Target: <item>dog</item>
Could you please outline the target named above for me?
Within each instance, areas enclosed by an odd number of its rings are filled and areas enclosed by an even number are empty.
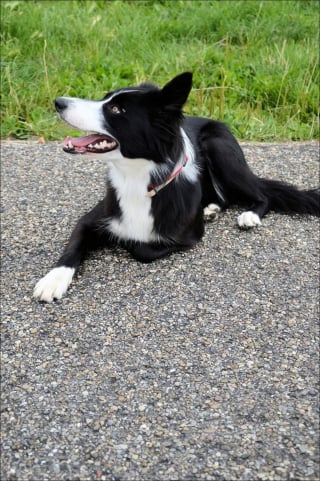
[[[116,90],[109,93],[100,101],[63,97],[55,99],[55,108],[61,119],[75,128],[93,133],[84,137],[65,139],[62,149],[69,154],[94,156],[108,161],[107,189],[105,198],[79,220],[61,257],[54,268],[35,285],[34,297],[41,301],[51,302],[64,296],[84,256],[92,249],[117,245],[124,247],[137,261],[150,262],[176,251],[192,248],[204,235],[204,217],[217,214],[220,210],[232,205],[240,205],[247,209],[236,219],[240,228],[251,228],[260,225],[262,217],[270,210],[277,212],[320,215],[320,190],[301,191],[290,185],[277,181],[259,178],[250,170],[240,146],[226,125],[216,120],[183,115],[183,108],[192,87],[192,73],[185,72],[172,79],[161,89],[150,83]]]

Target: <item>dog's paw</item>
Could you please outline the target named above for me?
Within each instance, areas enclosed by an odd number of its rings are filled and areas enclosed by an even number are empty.
[[[50,303],[55,299],[60,299],[66,292],[72,280],[75,270],[74,268],[61,266],[53,269],[45,276],[39,280],[35,287],[33,292],[33,296],[38,300]]]
[[[220,213],[221,209],[219,205],[212,203],[210,204],[209,204],[204,208],[203,213],[206,218],[211,218],[215,217]]]
[[[238,216],[237,221],[239,227],[244,228],[249,228],[261,225],[261,221],[259,216],[255,213],[251,211],[247,211]]]

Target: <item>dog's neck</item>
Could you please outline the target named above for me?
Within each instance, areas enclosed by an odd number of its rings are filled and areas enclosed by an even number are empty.
[[[172,173],[170,174],[164,182],[155,186],[156,185],[150,184],[148,186],[148,191],[147,193],[148,197],[153,197],[161,190],[174,180],[182,171],[182,170],[186,165],[188,161],[188,157],[185,155],[182,160],[183,161],[179,161]]]

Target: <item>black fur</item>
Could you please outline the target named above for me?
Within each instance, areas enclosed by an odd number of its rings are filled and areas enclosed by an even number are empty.
[[[195,117],[183,117],[182,108],[191,90],[192,74],[187,72],[176,77],[161,89],[152,84],[145,84],[109,93],[104,97],[101,109],[103,121],[103,131],[117,141],[121,156],[127,159],[147,159],[157,166],[150,175],[149,184],[158,185],[166,180],[183,154],[185,144],[181,131],[182,127],[192,145],[197,174],[193,179],[181,174],[153,197],[151,203],[151,214],[157,240],[130,239],[115,235],[108,226],[110,220],[121,220],[124,213],[119,200],[119,193],[113,181],[108,180],[106,198],[91,211],[80,219],[61,258],[56,265],[77,268],[85,254],[95,247],[112,245],[117,243],[123,246],[139,261],[148,262],[177,250],[189,248],[201,239],[204,231],[203,208],[213,202],[224,209],[232,205],[243,206],[261,218],[270,210],[283,213],[309,214],[319,216],[319,190],[300,191],[294,187],[277,181],[258,178],[249,168],[241,148],[229,129],[221,122]],[[76,127],[86,121],[70,121],[65,114],[71,99],[61,98],[56,100],[56,108],[62,118]],[[140,218],[131,221],[138,225]],[[89,126],[83,130],[97,130]],[[75,152],[66,145],[65,150]]]

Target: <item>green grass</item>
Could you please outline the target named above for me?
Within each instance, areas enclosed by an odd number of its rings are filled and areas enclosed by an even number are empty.
[[[230,1],[83,1],[5,1],[1,0],[1,87],[2,91],[1,108],[2,137],[60,139],[70,131],[57,119],[53,109],[53,98],[64,95],[100,99],[107,90],[150,80],[161,85],[180,72],[188,70],[194,72],[194,86],[185,109],[188,114],[213,117],[226,122],[238,138],[249,140],[315,139],[319,136],[318,112],[319,100],[319,65],[318,28],[319,6],[317,1],[300,0]]]

